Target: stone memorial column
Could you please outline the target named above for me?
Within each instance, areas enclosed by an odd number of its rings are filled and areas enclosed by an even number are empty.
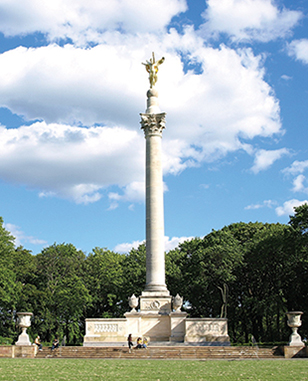
[[[145,292],[150,292],[162,295],[169,295],[165,282],[164,236],[164,216],[163,195],[162,158],[162,131],[165,127],[165,113],[160,113],[158,105],[158,92],[154,89],[150,89],[147,93],[147,109],[145,114],[141,114],[141,124],[145,134],[146,144],[146,281]]]

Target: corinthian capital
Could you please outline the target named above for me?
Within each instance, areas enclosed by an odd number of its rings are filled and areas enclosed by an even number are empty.
[[[154,135],[162,136],[162,131],[165,127],[165,113],[155,114],[142,114],[141,112],[141,129],[143,129],[146,137]]]

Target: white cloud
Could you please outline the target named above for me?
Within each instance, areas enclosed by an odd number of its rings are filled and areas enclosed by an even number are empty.
[[[294,208],[302,205],[308,202],[307,200],[301,201],[300,201],[296,199],[294,199],[284,202],[283,206],[277,207],[276,209],[276,213],[278,216],[289,215],[293,215],[294,213]]]
[[[83,43],[91,41],[99,41],[103,32],[119,30],[127,32],[142,33],[160,31],[167,26],[173,17],[187,8],[185,0],[154,0],[145,0],[141,2],[137,0],[95,0],[91,1],[77,0],[26,0],[22,1],[16,0],[0,0],[0,31],[9,36],[22,35],[40,32],[47,34],[50,40],[70,38],[77,43]]]
[[[189,241],[195,238],[196,237],[174,237],[170,238],[166,236],[165,237],[165,252],[167,252],[174,249],[178,247],[180,243],[182,243],[186,241]]]
[[[308,168],[308,160],[303,161],[299,161],[295,160],[289,167],[286,168],[281,172],[288,176],[293,176],[293,186],[292,191],[295,192],[300,192],[307,193],[308,195],[308,187],[304,186],[307,182],[307,177],[303,174]]]
[[[225,46],[216,49],[204,46],[203,41],[190,27],[182,35],[173,30],[163,35],[157,34],[124,35],[117,32],[101,33],[105,43],[85,50],[71,45],[59,46],[54,44],[43,47],[26,49],[22,47],[0,54],[0,106],[7,107],[14,114],[23,115],[28,121],[41,120],[15,129],[0,127],[0,178],[11,183],[22,184],[38,191],[41,197],[63,197],[72,199],[78,203],[88,203],[97,201],[106,193],[111,201],[110,209],[116,208],[120,202],[139,201],[144,198],[144,139],[139,123],[139,112],[143,112],[146,106],[145,92],[148,87],[148,76],[141,62],[148,58],[152,48],[160,56],[159,52],[164,52],[166,60],[160,68],[158,84],[161,109],[167,112],[167,125],[163,135],[163,162],[164,174],[175,174],[205,161],[211,162],[237,150],[254,151],[247,141],[258,136],[270,138],[282,133],[279,115],[279,104],[270,87],[264,80],[263,57],[254,56],[251,49],[240,49],[236,51]],[[192,63],[199,65],[202,70],[196,74],[192,69],[185,72],[179,51]]]
[[[292,77],[291,77],[287,75],[282,75],[281,78],[282,79],[286,81],[288,81],[292,80]]]
[[[126,201],[139,202],[144,200],[145,198],[145,185],[144,181],[132,181],[131,183],[126,186],[122,188],[122,194],[114,192],[110,192],[108,195],[110,202],[110,208],[108,209],[112,210],[118,207],[120,201]],[[132,208],[131,204],[130,206],[130,210]]]
[[[44,240],[38,239],[32,236],[28,236],[16,225],[9,223],[4,223],[4,225],[5,229],[9,231],[15,238],[15,246],[17,247],[22,245],[26,243],[30,243],[36,245],[44,245],[48,243]]]
[[[308,192],[308,190],[306,187],[305,189],[304,183],[306,180],[305,176],[303,175],[298,175],[293,181],[293,189],[291,189],[295,192]]]
[[[295,40],[290,43],[287,47],[288,53],[290,56],[294,57],[298,60],[302,61],[304,64],[308,64],[308,39],[303,39],[299,40]]]
[[[269,208],[271,208],[277,204],[277,202],[272,200],[264,200],[262,204],[253,204],[249,205],[244,208],[246,210],[255,210],[266,207]]]
[[[301,12],[297,11],[292,11],[284,8],[279,9],[272,0],[207,0],[208,7],[203,15],[206,22],[201,29],[206,35],[216,35],[221,33],[225,33],[230,36],[233,41],[258,41],[265,42],[284,37],[289,34],[293,28],[303,16]]]
[[[279,160],[282,156],[287,155],[290,153],[288,149],[284,148],[276,150],[274,150],[269,151],[262,149],[256,152],[254,163],[253,167],[251,169],[254,173],[258,173],[263,170],[267,170],[275,161]]]
[[[308,170],[308,160],[302,161],[296,161],[298,160],[294,161],[290,167],[284,169],[282,172],[286,174],[295,175],[301,173],[303,173],[307,168]]]
[[[137,48],[132,52],[126,46],[115,47],[108,45],[102,45],[89,49],[76,48],[70,45],[62,47],[55,44],[35,49],[20,47],[0,55],[0,80],[3,85],[0,90],[0,103],[8,108],[14,113],[25,116],[26,119],[43,119],[49,123],[56,122],[91,124],[98,123],[124,125],[136,125],[137,104],[143,105],[143,96],[146,83],[146,75],[142,75],[141,61],[144,56],[142,51]]]
[[[125,243],[119,244],[112,250],[119,253],[128,253],[133,249],[138,249],[139,246],[145,242],[146,241],[135,241],[131,243]]]
[[[38,122],[28,127],[21,127],[17,129],[6,129],[0,126],[0,175],[3,180],[14,183],[24,184],[33,189],[40,189],[40,197],[56,196],[73,199],[78,203],[96,202],[101,196],[99,192],[112,185],[116,184],[120,187],[129,188],[129,195],[131,199],[138,199],[139,195],[134,194],[140,191],[131,185],[132,179],[139,179],[142,183],[144,175],[143,162],[144,142],[142,136],[138,136],[137,132],[121,128],[96,127],[84,128],[53,124],[48,125],[44,122]]]
[[[165,251],[167,252],[176,248],[179,244],[192,239],[195,237],[174,237],[170,238],[166,235],[164,239]],[[146,242],[144,241],[135,241],[131,243],[126,243],[118,244],[114,249],[115,252],[124,253],[128,253],[132,248],[136,249],[142,244]]]

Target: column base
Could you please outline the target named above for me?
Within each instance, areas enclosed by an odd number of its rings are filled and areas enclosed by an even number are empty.
[[[171,304],[172,298],[168,290],[164,291],[158,292],[153,292],[143,291],[141,296],[140,297],[140,312],[145,313],[154,313],[162,315],[163,314],[170,314],[171,310]]]

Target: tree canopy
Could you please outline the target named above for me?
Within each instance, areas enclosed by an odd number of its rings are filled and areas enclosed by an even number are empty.
[[[184,300],[183,307],[191,317],[228,317],[229,334],[233,342],[247,342],[252,334],[258,342],[274,342],[287,341],[290,334],[285,315],[288,310],[300,310],[304,312],[300,333],[305,338],[308,334],[308,282],[308,205],[297,207],[288,225],[279,224],[249,223],[238,222],[209,233],[202,238],[197,237],[181,244],[175,249],[166,253],[166,282],[171,295],[181,294]],[[41,253],[34,255],[23,247],[15,247],[14,238],[3,226],[3,221],[0,217],[0,336],[16,340],[18,335],[16,312],[29,311],[34,313],[32,325],[28,331],[32,337],[39,333],[43,341],[50,342],[56,336],[70,344],[79,344],[83,339],[86,317],[121,317],[129,310],[128,299],[132,294],[139,296],[144,288],[146,275],[146,249],[144,244],[126,254],[120,254],[104,248],[95,247],[87,256],[72,244],[54,244],[43,249]]]

